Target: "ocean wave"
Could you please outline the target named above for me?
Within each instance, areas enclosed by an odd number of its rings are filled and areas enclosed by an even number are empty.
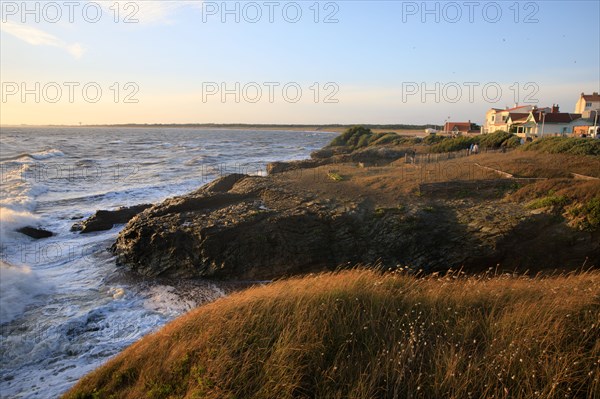
[[[63,152],[57,149],[50,149],[46,150],[32,153],[25,153],[18,155],[4,158],[0,158],[0,162],[12,161],[24,158],[30,158],[36,160],[43,160],[55,157],[61,157],[66,155]]]
[[[5,324],[15,319],[23,313],[27,306],[36,301],[37,297],[47,292],[47,288],[33,271],[29,267],[13,266],[0,260],[0,324]]]
[[[11,209],[0,205],[0,240],[4,242],[9,240],[18,233],[14,232],[19,228],[35,224],[39,221],[39,217],[28,211],[22,210],[22,211]]]

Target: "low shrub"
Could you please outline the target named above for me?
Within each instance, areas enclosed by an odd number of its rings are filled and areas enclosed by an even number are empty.
[[[571,215],[576,219],[576,225],[583,230],[587,230],[594,231],[600,229],[600,197],[596,197],[591,199],[582,205],[574,207],[570,211]]]
[[[569,200],[566,196],[550,195],[542,198],[536,199],[528,203],[527,206],[530,209],[536,209],[550,207],[562,207],[568,204]]]
[[[437,143],[432,145],[429,149],[429,152],[436,153],[451,152],[463,150],[467,149],[473,144],[478,143],[478,137],[460,136],[455,138],[445,138]]]
[[[515,137],[512,133],[510,133],[503,131],[497,131],[490,134],[486,134],[479,136],[479,143],[480,147],[487,148],[499,148],[503,146],[506,141],[511,139]]]
[[[521,147],[522,151],[537,151],[547,153],[556,154],[563,153],[561,154],[581,155],[600,156],[600,140],[589,138],[557,137],[547,137],[536,140]]]

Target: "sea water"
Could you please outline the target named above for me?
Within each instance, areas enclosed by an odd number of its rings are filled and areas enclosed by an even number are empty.
[[[99,210],[159,201],[194,190],[221,175],[232,173],[264,174],[267,162],[304,158],[330,141],[334,135],[326,132],[235,130],[176,128],[56,128],[2,127],[0,141],[0,239],[0,398],[55,398],[69,388],[80,378],[132,343],[192,308],[224,295],[223,287],[204,281],[184,282],[142,279],[117,266],[113,257],[107,250],[123,226],[115,226],[112,230],[83,235],[69,230],[73,224]],[[35,240],[14,231],[23,226],[41,227],[56,234],[48,239]]]

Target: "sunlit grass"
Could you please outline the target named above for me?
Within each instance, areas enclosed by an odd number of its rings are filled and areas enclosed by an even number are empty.
[[[378,398],[596,398],[600,389],[600,274],[595,272],[549,277],[482,276],[467,277],[459,273],[421,278],[401,272],[383,274],[375,271],[355,270],[292,279],[246,290],[197,309],[137,343],[103,367],[82,380],[66,397],[71,398],[111,397],[138,398]]]

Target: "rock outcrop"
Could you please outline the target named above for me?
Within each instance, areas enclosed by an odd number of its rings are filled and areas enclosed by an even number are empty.
[[[94,215],[82,222],[76,223],[71,227],[71,231],[79,231],[83,234],[99,231],[103,231],[113,229],[114,225],[127,223],[132,218],[139,213],[151,206],[150,204],[144,204],[128,207],[122,207],[112,211],[106,210],[98,210]]]
[[[26,226],[18,229],[17,232],[21,233],[35,239],[39,239],[46,238],[50,237],[54,235],[53,233],[47,230],[39,228],[35,228],[30,226]]]
[[[345,265],[379,264],[385,267],[405,266],[431,272],[463,267],[467,270],[483,270],[500,263],[504,270],[521,270],[582,265],[586,258],[594,262],[600,261],[600,241],[597,235],[571,230],[551,215],[533,215],[520,205],[493,200],[449,198],[438,201],[423,195],[396,207],[379,207],[374,199],[341,200],[333,196],[323,196],[271,177],[232,175],[220,179],[190,194],[169,199],[140,213],[132,219],[121,233],[112,248],[119,262],[148,277],[159,276],[181,278],[206,277],[224,279],[262,280],[307,272],[329,270]],[[571,248],[557,247],[556,242]]]

